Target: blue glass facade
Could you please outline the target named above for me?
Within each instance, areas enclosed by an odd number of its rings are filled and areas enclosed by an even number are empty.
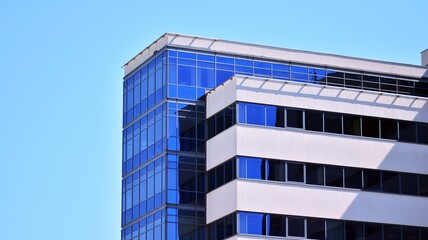
[[[208,129],[206,125],[204,94],[236,74],[302,82],[404,94],[424,96],[428,95],[428,87],[414,79],[408,79],[398,76],[387,76],[370,73],[357,73],[350,71],[256,59],[242,56],[231,56],[173,48],[166,48],[158,52],[125,78],[123,88],[123,139],[122,174],[123,178],[122,191],[122,240],[141,239],[204,239],[208,236],[205,227],[205,198],[206,190],[205,161],[205,145]],[[253,112],[246,117],[247,124],[253,124],[277,127],[284,127],[284,120],[278,117],[283,110],[256,105],[248,105],[246,111]],[[235,123],[227,121],[236,119],[235,110],[231,110],[232,115],[226,113],[218,116],[218,130]],[[269,112],[267,120],[259,116],[260,111]],[[296,124],[300,123],[296,114]],[[287,123],[292,123],[291,119],[287,119]]]

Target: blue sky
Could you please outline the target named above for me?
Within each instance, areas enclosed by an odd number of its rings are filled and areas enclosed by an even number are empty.
[[[96,239],[111,240],[120,238],[121,113],[122,107],[122,65],[165,32],[179,33],[276,46],[414,64],[420,65],[420,52],[428,47],[427,15],[428,1],[331,1],[239,1],[134,1],[130,0],[120,1],[46,1],[0,0],[0,235],[0,239],[64,239]]]

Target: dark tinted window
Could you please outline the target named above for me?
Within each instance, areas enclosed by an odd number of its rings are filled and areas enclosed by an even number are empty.
[[[235,233],[235,226],[234,222],[235,218],[235,215],[231,215],[227,217],[226,216],[224,223],[224,237],[227,238]]]
[[[267,162],[268,176],[268,180],[277,181],[285,181],[285,162],[281,161],[269,160]]]
[[[419,194],[422,196],[428,196],[428,175],[419,175]]]
[[[345,168],[345,187],[348,188],[362,189],[362,170],[354,168]]]
[[[224,167],[225,166],[221,165],[217,167],[216,168],[216,185],[219,186],[223,185],[224,183]]]
[[[397,121],[393,120],[382,119],[381,122],[381,138],[386,139],[390,139],[397,140],[398,138]]]
[[[215,169],[213,169],[208,172],[208,191],[209,191],[213,190],[216,186],[215,179],[216,179],[215,174]]]
[[[349,115],[343,115],[343,122],[344,134],[351,135],[361,136],[361,129],[360,122],[360,118],[359,116]]]
[[[291,236],[305,237],[304,219],[302,218],[288,218],[288,235]]]
[[[363,224],[361,223],[350,222],[346,222],[345,226],[346,236],[346,240],[363,240]]]
[[[303,112],[299,110],[287,109],[287,127],[302,128],[303,128]]]
[[[409,142],[416,142],[416,123],[403,121],[400,121],[399,124],[399,137],[400,141]]]
[[[343,187],[343,169],[342,167],[330,166],[326,166],[325,169],[325,176],[326,186]]]
[[[324,185],[324,168],[322,165],[314,164],[306,164],[306,183],[311,184],[320,185]]]
[[[344,223],[341,221],[327,220],[327,240],[343,240],[344,238]]]
[[[325,238],[325,222],[324,220],[312,219],[308,219],[307,222],[307,237],[311,239],[315,239],[324,240]]]
[[[379,119],[376,118],[362,117],[362,135],[368,137],[372,137],[379,138]]]
[[[288,181],[303,182],[303,164],[289,163],[287,165],[287,171]]]
[[[336,133],[342,133],[342,119],[341,114],[335,113],[324,113],[324,127],[325,132]]]
[[[266,109],[266,124],[267,126],[280,127],[284,127],[284,108],[282,107],[271,106],[267,106]]]
[[[413,227],[403,227],[402,230],[402,239],[409,240],[419,240],[419,228]]]
[[[382,239],[382,225],[380,224],[372,224],[366,223],[364,228],[365,230],[365,240],[377,240]]]
[[[225,171],[224,178],[224,183],[226,183],[230,181],[236,177],[234,175],[235,171],[235,161],[231,160],[233,161],[229,161],[224,164],[224,173]]]
[[[395,172],[391,172],[383,171],[382,174],[382,188],[384,192],[396,193],[400,193],[399,173]]]
[[[306,111],[305,114],[305,128],[306,130],[319,131],[323,131],[323,114],[322,112],[314,111]]]
[[[376,191],[380,191],[381,189],[381,176],[380,171],[374,170],[365,170],[363,171],[364,179],[364,189],[369,190]]]
[[[280,236],[285,237],[286,235],[286,217],[279,215],[270,215],[270,219],[268,229],[268,235],[275,236]]]
[[[418,123],[417,126],[417,131],[418,143],[428,144],[428,124]]]
[[[401,228],[400,226],[390,225],[385,225],[383,226],[384,230],[384,240],[401,240]]]
[[[418,193],[418,175],[414,174],[402,173],[400,174],[401,182],[401,192],[404,194],[417,195]]]

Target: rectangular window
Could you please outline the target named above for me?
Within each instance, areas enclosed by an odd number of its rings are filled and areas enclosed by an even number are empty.
[[[414,174],[404,173],[400,173],[401,187],[401,193],[406,194],[413,195],[417,195],[418,193],[418,175]]]
[[[246,109],[246,117],[247,121],[245,121],[249,124],[261,125],[265,125],[265,108],[263,105],[253,104],[247,104]]]
[[[416,142],[416,123],[413,122],[401,121],[399,123],[399,135],[400,141],[407,142],[412,142],[412,143]]]
[[[304,223],[305,225],[305,220],[302,218],[290,218],[292,217],[288,218],[288,236],[305,237],[305,228]]]
[[[344,240],[344,224],[342,221],[328,220],[327,221],[327,240]]]
[[[285,180],[285,162],[282,161],[268,160],[266,162],[268,177],[267,179],[273,181],[280,181],[284,182]]]
[[[345,168],[345,187],[347,188],[362,189],[362,170],[354,168]]]
[[[363,225],[362,223],[350,222],[346,222],[345,226],[346,236],[346,240],[362,240],[364,236],[363,235]]]
[[[254,179],[259,179],[264,180],[265,178],[265,161],[264,159],[256,158],[246,158],[247,162],[247,178]]]
[[[397,121],[393,120],[383,119],[381,121],[381,138],[386,139],[398,140],[398,132],[397,125]]]
[[[280,127],[284,127],[284,108],[282,107],[270,106],[266,106],[266,124],[267,126]]]
[[[325,240],[325,222],[324,220],[312,219],[308,219],[307,222],[307,238],[313,239],[324,240]]]
[[[402,228],[402,239],[409,240],[414,240],[412,239],[418,240],[419,238],[420,233],[419,232],[419,228],[415,227],[408,227],[406,226]]]
[[[383,227],[384,236],[384,240],[401,240],[401,228],[400,226],[390,225],[384,224]]]
[[[320,185],[324,185],[324,168],[322,165],[314,164],[306,164],[306,183],[309,184]]]
[[[303,173],[304,165],[302,164],[292,163],[288,163],[287,166],[287,173],[288,181],[301,182],[305,181],[304,180],[304,171]]]
[[[343,115],[343,122],[344,134],[350,135],[361,136],[361,131],[360,118],[359,116],[351,115]]]
[[[216,187],[222,186],[224,183],[224,167],[223,165],[219,165],[219,166],[215,168],[216,176]]]
[[[325,168],[325,172],[326,186],[341,187],[343,187],[343,169],[342,167],[332,166],[326,166]]]
[[[287,109],[287,127],[299,128],[303,128],[303,112],[299,110]]]
[[[279,215],[275,215],[271,214],[269,217],[268,226],[268,232],[267,234],[271,236],[276,236],[285,237],[286,235],[286,217]]]
[[[377,240],[382,239],[382,226],[383,225],[379,224],[366,223],[364,227],[365,233],[365,240]]]
[[[324,113],[324,131],[327,132],[333,133],[337,133],[341,134],[342,132],[342,118],[341,114],[335,113]]]
[[[380,191],[381,189],[381,176],[380,171],[376,170],[365,170],[363,171],[364,179],[364,189],[374,191]]]
[[[323,131],[323,113],[318,111],[313,111],[307,110],[305,113],[305,128],[306,130],[319,131]]]
[[[370,137],[379,138],[379,119],[377,118],[366,117],[362,117],[362,135],[366,137]]]
[[[247,232],[248,234],[263,235],[267,234],[266,233],[265,221],[263,220],[265,219],[264,214],[252,213],[248,213],[246,214],[247,218],[247,228],[246,226]]]
[[[417,126],[417,133],[418,143],[427,144],[428,144],[428,124],[420,123],[418,123]]]
[[[395,172],[382,171],[382,189],[384,192],[395,193],[400,193],[400,188],[399,173]]]
[[[419,194],[422,196],[428,196],[428,175],[419,175]]]

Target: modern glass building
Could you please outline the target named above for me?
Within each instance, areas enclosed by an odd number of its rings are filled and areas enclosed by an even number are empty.
[[[122,235],[122,240],[174,239],[352,239],[428,239],[428,112],[428,67],[363,59],[166,33],[124,65],[125,74],[123,88]],[[427,59],[425,50],[421,60]]]

